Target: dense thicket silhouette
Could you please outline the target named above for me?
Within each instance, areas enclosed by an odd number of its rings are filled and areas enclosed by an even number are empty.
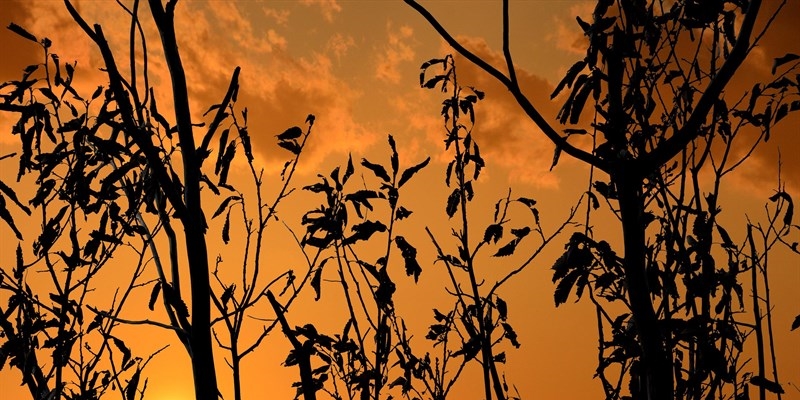
[[[759,249],[750,241],[752,226],[743,245],[736,246],[718,221],[720,180],[748,157],[759,142],[768,140],[773,125],[799,108],[797,79],[790,76],[798,69],[797,55],[791,53],[774,61],[772,81],[760,83],[740,98],[727,87],[773,19],[766,16],[764,32],[755,31],[762,1],[628,1],[598,0],[590,20],[576,19],[588,42],[585,58],[573,64],[550,97],[569,91],[556,122],[575,126],[559,132],[523,92],[516,75],[510,44],[509,1],[503,1],[503,51],[506,72],[476,55],[452,37],[432,14],[414,0],[405,2],[421,14],[455,50],[503,84],[534,123],[556,146],[553,167],[564,152],[608,177],[605,181],[590,177],[589,195],[603,197],[619,219],[623,235],[623,255],[620,259],[605,240],[595,240],[588,209],[585,232],[573,234],[561,259],[553,266],[556,305],[563,303],[574,286],[579,298],[587,286],[598,311],[600,346],[598,375],[608,398],[622,397],[622,377],[613,383],[605,378],[606,368],[615,363],[628,378],[630,396],[636,399],[708,398],[727,395],[722,386],[730,383],[737,398],[747,394],[747,380],[741,381],[738,357],[743,339],[742,322],[734,318],[733,292],[742,300],[741,273],[752,272],[754,326],[760,356],[764,348],[760,321],[771,313],[759,311],[757,269],[763,271],[770,241],[791,231],[792,199],[780,186],[772,201],[778,203],[770,218],[785,211],[783,224],[773,221],[760,232],[771,238]],[[749,382],[764,391],[782,392],[776,376],[766,377],[763,358],[759,357],[759,369]],[[597,296],[624,305],[630,312],[613,318],[597,301]],[[740,133],[745,127],[761,131],[757,141],[745,144]],[[734,144],[752,149],[739,158],[732,151]],[[576,142],[575,136],[590,135],[591,141]],[[624,328],[626,320],[632,321],[633,331]],[[721,243],[712,238],[716,226]]]
[[[43,49],[43,62],[23,68],[22,78],[0,84],[0,110],[17,116],[11,133],[20,141],[18,154],[0,156],[0,162],[18,161],[18,184],[0,181],[0,216],[19,241],[13,261],[0,264],[0,368],[16,368],[32,398],[97,399],[117,389],[126,400],[145,396],[147,363],[157,354],[141,355],[126,342],[120,326],[148,325],[171,331],[189,356],[197,399],[216,399],[220,394],[217,375],[231,373],[234,400],[263,394],[243,392],[242,360],[259,349],[266,337],[278,327],[292,346],[286,358],[274,362],[298,370],[297,397],[314,400],[323,394],[338,399],[447,398],[471,365],[480,374],[483,399],[519,398],[501,370],[512,349],[520,346],[501,288],[529,266],[558,235],[575,225],[562,256],[553,264],[554,300],[560,306],[571,296],[588,297],[596,309],[598,334],[597,375],[607,399],[747,399],[750,385],[759,387],[759,397],[782,392],[774,347],[767,255],[777,245],[798,249],[786,236],[794,231],[792,198],[779,183],[762,222],[748,221],[738,242],[719,219],[723,180],[770,137],[773,125],[800,108],[798,56],[791,53],[774,61],[772,78],[734,99],[728,85],[763,33],[754,31],[761,1],[598,1],[590,22],[577,19],[588,39],[586,57],[573,65],[551,96],[567,95],[556,121],[571,126],[559,131],[541,114],[519,87],[510,50],[508,1],[503,2],[505,74],[464,48],[418,3],[408,0],[458,52],[505,84],[525,112],[556,145],[553,167],[563,152],[590,165],[588,188],[553,231],[545,232],[536,199],[503,193],[481,227],[471,204],[485,162],[473,134],[478,104],[486,94],[459,82],[453,56],[426,61],[421,68],[420,87],[442,91],[443,138],[449,161],[443,172],[442,223],[431,222],[415,236],[398,234],[413,218],[408,193],[415,193],[415,176],[430,171],[430,158],[402,161],[395,137],[388,135],[388,162],[353,159],[301,187],[321,199],[297,221],[283,221],[305,265],[297,270],[271,265],[264,243],[282,202],[294,191],[295,171],[314,128],[315,115],[275,136],[288,159],[267,200],[265,177],[252,148],[246,110],[237,107],[240,69],[235,68],[223,100],[207,108],[200,121],[194,120],[174,26],[177,1],[148,0],[149,19],[157,28],[172,87],[165,97],[149,82],[147,42],[139,0],[121,8],[130,18],[127,48],[111,49],[100,25],[89,26],[69,0],[64,0],[68,12],[100,52],[108,81],[88,95],[75,88],[76,66],[51,53],[52,43],[12,23],[9,29]],[[409,330],[403,318],[420,318],[417,310],[402,310],[395,293],[415,283],[432,264],[443,265],[448,279],[433,286],[451,295],[449,306],[431,305],[430,324],[422,333]],[[329,332],[289,307],[304,293],[343,315],[341,331]],[[623,234],[622,257],[591,222],[602,208],[618,218]],[[242,249],[236,260],[211,259],[211,249],[234,242]],[[745,339],[754,335],[757,365],[744,369]],[[228,178],[234,163],[245,166],[249,179],[234,186]],[[128,317],[145,305],[164,319]],[[229,370],[217,370],[214,353],[223,355]],[[275,314],[267,320],[253,312],[258,306]],[[23,226],[41,225],[34,240]],[[341,291],[341,304],[329,299],[332,290]],[[586,206],[585,219],[578,223],[578,209]],[[427,244],[434,250],[423,258],[421,247]],[[135,263],[116,262],[122,253]],[[36,188],[25,198],[26,183]]]

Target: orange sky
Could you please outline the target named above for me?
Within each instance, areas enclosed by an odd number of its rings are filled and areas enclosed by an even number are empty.
[[[356,157],[387,158],[386,133],[394,134],[402,160],[410,164],[431,155],[434,161],[407,192],[421,191],[413,201],[418,219],[406,228],[424,255],[432,250],[421,229],[426,220],[446,233],[443,210],[447,193],[426,190],[441,185],[444,167],[440,113],[441,93],[418,88],[419,64],[449,51],[424,20],[400,1],[303,0],[299,1],[180,1],[176,25],[196,119],[222,96],[235,66],[242,66],[240,105],[250,108],[250,128],[258,157],[273,174],[286,158],[286,152],[274,146],[274,135],[293,125],[301,125],[308,113],[317,115],[314,133],[297,185],[312,183],[317,172],[324,173],[345,162],[349,151]],[[509,353],[505,373],[525,398],[585,399],[601,396],[600,383],[591,379],[596,365],[596,338],[593,309],[587,301],[554,309],[550,265],[568,238],[563,236],[541,259],[505,288],[503,294],[523,346]],[[486,91],[487,99],[479,104],[475,134],[488,165],[473,211],[489,216],[492,205],[512,185],[516,195],[536,198],[544,211],[546,228],[554,226],[586,187],[587,169],[565,156],[553,172],[549,172],[553,147],[519,109],[505,89],[467,63],[458,63],[461,83]],[[554,118],[561,104],[547,100],[553,86],[570,65],[582,56],[581,37],[573,15],[590,13],[594,1],[512,0],[513,49],[523,88],[545,115]],[[797,202],[800,185],[800,118],[796,115],[786,119],[780,132],[733,178],[722,202],[731,223],[744,226],[745,211],[752,219],[763,218],[763,205],[775,188],[777,148],[782,148],[784,181]],[[78,84],[89,90],[107,81],[99,70],[100,56],[71,20],[60,1],[0,1],[0,26],[13,21],[40,37],[49,36],[62,60],[78,60]],[[423,3],[473,50],[500,66],[500,6],[491,1],[429,1]],[[169,342],[173,347],[151,364],[147,399],[182,399],[191,393],[189,365],[174,335],[152,328],[130,332],[150,350]],[[752,87],[751,79],[767,79],[773,58],[798,50],[800,0],[789,0],[788,7],[733,81],[732,90],[744,91]],[[257,399],[265,392],[277,398],[289,398],[297,371],[277,365],[286,355],[286,339],[277,332],[266,341],[262,350],[248,360],[245,385]],[[435,272],[436,266],[428,262],[417,286],[400,287],[398,311],[419,309],[417,338],[422,339],[431,320],[430,309],[449,302]],[[775,264],[773,302],[779,331],[800,311],[797,285],[800,281],[800,267],[796,256]],[[39,48],[3,29],[0,41],[5,56],[0,63],[0,81],[17,78],[24,67],[40,61]],[[124,46],[127,35],[127,19],[112,2],[76,1],[87,22],[101,22],[113,46]],[[783,381],[800,385],[800,332],[778,336]],[[152,25],[148,24],[154,85],[168,88],[168,80]],[[290,321],[299,324],[317,321],[311,290],[302,304],[290,313]],[[0,154],[10,153],[9,117],[0,113]],[[292,264],[299,253],[283,254],[288,237],[269,247],[283,264]],[[0,395],[16,390],[17,378],[4,370],[0,375]],[[17,245],[4,229],[0,233],[0,254]],[[457,392],[471,399],[478,382],[465,380]],[[312,208],[318,200],[302,193],[296,200],[301,207]],[[16,167],[0,166],[0,178],[12,182]],[[800,391],[786,385],[786,400],[800,399]],[[226,367],[219,368],[223,389],[227,388]],[[778,1],[766,0],[764,15]],[[235,179],[243,179],[245,170],[234,171]],[[166,104],[166,90],[158,96]],[[0,263],[11,261],[0,255]],[[277,228],[276,236],[287,235]]]

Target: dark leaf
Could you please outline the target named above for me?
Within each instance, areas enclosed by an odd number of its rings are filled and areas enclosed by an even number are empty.
[[[516,333],[510,324],[503,322],[502,326],[504,330],[504,335],[511,343],[515,348],[519,348],[521,346],[519,342],[518,341],[518,337]]]
[[[226,288],[220,298],[220,300],[223,305],[223,307],[227,305],[227,304],[231,299],[234,293],[235,288],[236,284],[232,284]]]
[[[220,205],[217,209],[212,216],[212,220],[218,216],[227,209],[228,206],[231,201],[240,200],[241,200],[241,197],[236,195],[232,195],[232,196],[227,197]]]
[[[504,300],[499,297],[498,296],[495,302],[499,315],[500,319],[504,320],[507,319],[507,304]]]
[[[123,358],[121,364],[124,366],[130,360],[131,356],[131,351],[126,345],[124,341],[116,337],[110,336],[114,344],[119,350],[123,354]]]
[[[328,260],[326,257],[317,268],[311,280],[310,284],[314,290],[316,295],[315,297],[315,301],[319,301],[321,297],[321,280],[323,268]]]
[[[486,243],[492,242],[496,244],[498,240],[502,238],[503,234],[503,229],[502,225],[498,224],[492,224],[486,228],[484,235],[483,240]]]
[[[403,172],[397,186],[398,188],[403,186],[411,177],[423,168],[428,165],[431,157],[427,157],[424,161],[414,166],[410,167]]]
[[[397,210],[395,214],[396,218],[399,220],[405,219],[413,213],[412,211],[408,210],[402,206],[400,206]]]
[[[135,396],[137,392],[141,369],[137,368],[136,371],[128,382],[125,391],[125,400],[135,400]]]
[[[277,144],[281,147],[288,150],[294,154],[296,155],[300,153],[301,149],[300,145],[295,141],[293,140],[290,140],[286,141],[281,141]]]
[[[16,238],[20,240],[24,240],[22,234],[18,229],[15,224],[13,218],[10,213],[6,207],[6,202],[4,196],[0,194],[0,216],[12,230],[15,234]]]
[[[451,219],[457,210],[460,200],[460,192],[459,188],[455,188],[448,198],[446,208],[446,213]]]
[[[554,153],[552,163],[550,169],[551,172],[553,169],[557,164],[559,160],[562,150],[561,146],[557,145],[555,146]]]
[[[792,324],[790,330],[793,331],[799,328],[800,326],[800,315],[799,315],[795,317],[795,319]]]
[[[388,142],[390,146],[392,151],[391,160],[391,164],[393,175],[395,178],[399,168],[399,157],[397,152],[396,145],[395,141],[392,135],[388,135]]]
[[[579,72],[580,72],[584,69],[586,65],[585,61],[582,60],[575,63],[568,71],[563,79],[559,83],[550,97],[552,99],[556,97],[563,89],[565,87],[571,87],[572,83]]]
[[[754,376],[750,378],[750,383],[754,385],[762,388],[773,393],[779,394],[783,394],[785,393],[780,384],[776,382],[767,379],[761,376]]]
[[[777,68],[783,65],[792,61],[800,59],[800,55],[791,53],[788,53],[781,57],[775,58],[772,68],[772,74],[776,73]]]
[[[38,39],[32,34],[20,26],[14,23],[10,23],[8,27],[6,28],[8,29],[20,36],[24,38],[38,43]]]
[[[514,239],[499,249],[498,250],[493,256],[496,257],[502,257],[509,256],[513,254],[518,243],[519,243],[519,239]]]
[[[161,282],[157,281],[154,286],[152,290],[148,304],[148,307],[150,311],[154,310],[155,303],[161,290]]]
[[[281,141],[287,140],[291,140],[296,139],[303,135],[303,129],[297,126],[292,126],[294,127],[289,128],[282,133],[276,136]]]
[[[346,184],[349,178],[353,175],[354,171],[354,167],[352,161],[352,156],[348,154],[348,163],[344,174],[342,178],[342,185]]]
[[[530,227],[526,227],[528,226],[518,229],[511,229],[511,233],[519,239],[521,240],[523,238],[528,235],[531,231]]]
[[[397,236],[395,239],[395,243],[401,252],[401,254],[405,261],[405,267],[408,277],[413,275],[415,282],[418,282],[419,275],[422,271],[421,267],[416,260],[417,250],[410,244],[406,240],[403,236]]]
[[[521,197],[516,200],[517,201],[525,205],[530,208],[532,208],[537,204],[536,200],[528,198]]]
[[[222,233],[222,239],[225,244],[228,244],[230,240],[230,212],[226,213],[226,218],[223,226]]]
[[[366,158],[362,158],[361,164],[365,167],[371,170],[375,175],[377,177],[381,179],[385,182],[389,183],[391,180],[384,167],[380,165],[369,162]]]

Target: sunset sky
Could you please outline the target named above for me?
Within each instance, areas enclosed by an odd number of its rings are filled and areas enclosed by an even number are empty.
[[[235,66],[241,66],[239,105],[249,107],[250,129],[258,159],[274,178],[289,153],[275,146],[275,135],[315,114],[316,121],[307,154],[303,156],[297,186],[315,182],[315,176],[345,163],[350,152],[355,162],[363,156],[383,162],[388,159],[387,133],[396,137],[402,163],[407,166],[431,156],[432,162],[408,189],[417,219],[410,218],[406,234],[415,239],[424,270],[419,284],[400,295],[398,309],[419,328],[416,338],[423,340],[426,326],[433,323],[431,308],[450,303],[441,283],[430,281],[441,264],[432,264],[432,247],[422,227],[429,225],[446,235],[450,223],[443,211],[448,192],[442,185],[446,163],[440,112],[443,93],[419,89],[419,66],[425,61],[452,52],[426,22],[402,1],[335,0],[265,1],[183,1],[178,2],[176,28],[196,122],[210,105],[221,101]],[[573,305],[574,298],[555,310],[550,267],[569,237],[564,235],[502,292],[523,347],[507,352],[506,376],[525,399],[596,399],[603,394],[599,382],[592,379],[597,361],[594,310],[587,300]],[[477,190],[479,198],[471,208],[481,218],[491,215],[493,204],[512,187],[515,195],[539,200],[545,229],[553,229],[588,185],[588,168],[565,155],[551,173],[553,147],[502,86],[464,60],[457,58],[460,83],[486,92],[486,99],[477,105],[475,135],[488,166]],[[583,38],[574,16],[590,14],[596,2],[576,0],[511,0],[512,47],[522,87],[542,113],[554,121],[563,99],[548,100],[551,92],[569,66],[584,56]],[[800,202],[800,118],[796,114],[784,120],[775,135],[729,180],[721,202],[730,225],[744,227],[747,220],[764,220],[764,205],[776,188],[778,148],[782,155],[782,178],[794,200]],[[15,22],[39,37],[48,37],[62,60],[78,60],[77,86],[87,92],[106,82],[99,53],[67,13],[61,0],[0,0],[0,26]],[[800,311],[800,257],[782,252],[772,260],[773,297],[781,375],[787,400],[800,400],[800,331],[787,332],[792,320]],[[500,1],[428,1],[421,2],[465,45],[498,67],[502,66]],[[174,335],[153,327],[130,333],[146,350],[172,345],[149,366],[148,399],[188,399],[192,392],[190,365]],[[757,79],[769,79],[773,59],[789,52],[800,53],[800,0],[791,0],[731,84],[732,93],[745,93]],[[290,398],[297,370],[280,366],[287,349],[286,339],[277,330],[246,364],[245,388],[252,398]],[[125,49],[129,19],[113,1],[75,1],[76,6],[89,23],[99,22],[115,49]],[[0,81],[18,79],[24,66],[41,62],[42,49],[4,29],[0,33]],[[154,26],[148,21],[151,74],[160,104],[167,104],[169,81]],[[310,290],[301,306],[290,311],[289,319],[298,325],[316,321],[320,308]],[[10,135],[11,116],[0,113],[0,155],[14,151],[15,138]],[[0,229],[0,262],[5,266],[16,243],[4,224]],[[283,220],[315,206],[319,200],[301,192]],[[0,397],[18,391],[18,377],[5,369],[0,375]],[[479,398],[480,381],[462,381],[456,398]],[[12,183],[17,169],[13,162],[0,165],[0,178]],[[280,254],[280,245],[273,245],[280,263],[290,263],[300,253]],[[229,390],[226,366],[217,355],[223,389]],[[779,1],[765,0],[762,15],[769,15]],[[602,234],[617,242],[619,233],[612,229]],[[738,244],[744,237],[741,229],[732,230]],[[245,179],[245,168],[241,168],[233,179]],[[515,264],[504,261],[497,267],[509,269]],[[206,206],[214,210],[219,199]],[[211,248],[212,257],[223,250]]]

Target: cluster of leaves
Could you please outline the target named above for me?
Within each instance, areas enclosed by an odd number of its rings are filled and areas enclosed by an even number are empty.
[[[718,202],[722,178],[742,164],[760,142],[769,141],[772,127],[791,113],[800,109],[800,81],[790,76],[798,67],[798,55],[788,54],[774,60],[772,82],[755,84],[750,92],[731,105],[723,96],[707,99],[702,87],[712,88],[732,73],[731,65],[722,65],[721,60],[749,50],[751,43],[738,44],[734,26],[738,14],[747,14],[749,2],[673,2],[668,9],[660,2],[619,2],[598,0],[591,22],[577,20],[590,43],[585,57],[571,67],[550,97],[571,89],[557,118],[563,124],[579,125],[565,130],[565,140],[572,134],[594,135],[596,165],[610,174],[610,181],[590,181],[588,194],[593,198],[592,210],[587,210],[586,231],[573,234],[562,257],[553,265],[556,305],[564,304],[573,288],[578,299],[587,291],[598,310],[600,350],[598,374],[610,399],[622,396],[623,375],[629,374],[629,391],[635,399],[647,390],[642,359],[645,325],[649,324],[633,291],[644,289],[656,318],[651,325],[667,351],[676,398],[692,399],[713,397],[729,384],[737,399],[748,397],[748,383],[770,392],[781,393],[773,357],[773,377],[768,377],[762,358],[757,373],[742,373],[744,340],[753,333],[761,337],[761,319],[771,320],[771,313],[758,311],[769,303],[769,297],[759,298],[747,308],[742,281],[748,279],[756,298],[758,285],[767,285],[766,255],[792,228],[792,199],[781,187],[770,202],[780,202],[763,232],[763,245],[757,250],[748,239],[736,244],[719,220],[721,209]],[[588,212],[599,208],[598,194],[621,219],[625,232],[642,236],[643,274],[631,270],[636,261],[620,258],[606,241],[594,239]],[[712,47],[710,60],[696,55],[680,60],[671,54],[687,51],[685,40],[695,41],[691,48]],[[591,130],[580,128],[580,116],[585,113],[590,93],[594,104]],[[612,316],[598,299],[625,305],[630,311]],[[747,143],[740,137],[747,128],[761,133],[756,142]],[[614,384],[605,375],[608,366],[619,365],[620,377]],[[683,150],[676,146],[696,123],[696,132]],[[630,184],[632,171],[646,170],[641,183]],[[756,351],[763,355],[765,343],[759,338]],[[700,177],[701,171],[709,171],[712,184]],[[664,155],[678,148],[675,162]],[[625,202],[626,193],[634,193],[635,203]],[[640,216],[625,219],[631,210]],[[782,225],[776,219],[781,209]],[[740,311],[752,312],[745,318]]]
[[[4,183],[0,184],[3,193],[28,215],[37,213],[41,220],[41,230],[29,249],[17,245],[15,266],[0,268],[0,292],[7,296],[7,306],[0,310],[0,337],[6,338],[0,345],[0,370],[7,366],[21,371],[22,382],[34,398],[92,399],[101,397],[106,391],[120,389],[125,399],[133,399],[143,388],[140,375],[148,360],[133,356],[125,342],[114,334],[115,317],[123,307],[143,268],[141,257],[131,272],[132,282],[112,304],[110,313],[101,312],[86,303],[86,295],[95,289],[91,283],[125,242],[145,237],[149,231],[140,221],[138,211],[143,205],[155,211],[158,202],[142,152],[133,148],[121,125],[114,95],[100,86],[89,97],[83,97],[74,86],[75,64],[62,63],[57,55],[50,53],[51,41],[45,38],[41,40],[13,23],[8,29],[37,44],[44,50],[44,61],[25,68],[21,79],[0,84],[7,93],[1,95],[0,111],[17,113],[19,117],[12,130],[22,144],[17,179],[36,183],[37,188],[28,203],[33,211],[21,202],[14,191]],[[0,195],[0,214],[21,242],[23,237]],[[43,286],[28,284],[31,273],[46,279],[53,289],[42,293]],[[83,317],[88,311],[95,315],[93,319]],[[25,254],[30,251],[34,258],[26,260]]]

